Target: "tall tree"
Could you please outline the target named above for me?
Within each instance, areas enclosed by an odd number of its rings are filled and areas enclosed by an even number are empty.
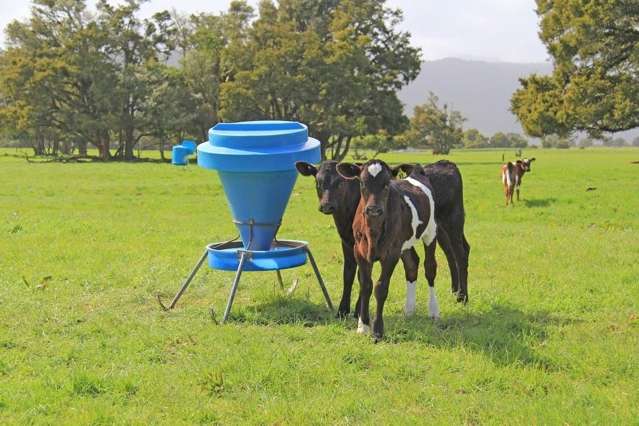
[[[113,6],[105,0],[100,0],[97,5],[98,11],[97,21],[109,34],[108,54],[117,70],[118,84],[114,88],[114,93],[118,107],[117,115],[118,137],[120,144],[118,151],[121,157],[127,160],[133,159],[135,146],[142,137],[151,134],[156,121],[145,115],[142,109],[146,99],[150,94],[151,88],[147,81],[149,77],[147,67],[162,59],[165,60],[173,49],[170,24],[171,18],[167,12],[156,13],[151,20],[142,20],[137,16],[142,0],[128,0],[123,4]]]
[[[527,134],[534,136],[553,134],[567,135],[575,131],[585,131],[596,137],[605,132],[617,132],[639,127],[639,3],[635,0],[537,0],[537,13],[540,18],[540,36],[553,59],[554,69],[552,75],[546,76],[533,75],[521,80],[521,88],[516,91],[511,100],[511,109],[518,116]]]
[[[114,70],[105,52],[107,37],[103,30],[92,21],[83,1],[45,0],[35,0],[29,22],[14,21],[7,28],[7,50],[3,56],[0,72],[1,86],[9,102],[0,111],[5,120],[12,122],[16,130],[25,134],[36,141],[37,146],[41,145],[42,133],[58,134],[77,142],[81,151],[86,152],[86,140],[95,145],[103,158],[108,158],[112,110],[111,93],[115,85]]]
[[[400,11],[389,9],[380,0],[319,0],[282,0],[276,5],[268,0],[263,0],[259,6],[259,17],[228,46],[230,51],[241,49],[249,57],[241,56],[242,61],[234,61],[236,71],[221,87],[221,118],[228,120],[251,119],[290,119],[308,123],[311,134],[322,141],[322,156],[340,159],[346,155],[353,137],[385,130],[394,134],[404,129],[407,122],[396,94],[397,90],[417,76],[420,66],[420,51],[410,45],[410,35],[396,29],[402,18]]]

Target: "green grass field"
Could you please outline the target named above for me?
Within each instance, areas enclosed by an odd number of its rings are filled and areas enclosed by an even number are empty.
[[[244,273],[230,322],[216,326],[210,311],[220,318],[233,274],[202,269],[174,312],[161,312],[154,294],[171,298],[207,243],[236,236],[216,173],[193,166],[177,168],[164,164],[32,164],[13,156],[14,150],[0,151],[0,424],[495,424],[639,424],[639,170],[637,149],[529,150],[524,154],[538,158],[522,186],[523,202],[506,209],[499,176],[502,151],[455,152],[448,158],[458,163],[464,177],[468,240],[471,245],[469,280],[470,303],[464,307],[453,302],[447,265],[440,250],[437,284],[442,320],[434,322],[427,318],[427,286],[421,270],[417,317],[403,318],[405,285],[401,266],[394,275],[386,308],[386,339],[378,344],[355,333],[355,319],[337,320],[327,311],[309,265],[282,272],[287,285],[300,277],[300,286],[290,298],[281,292],[274,273]],[[279,237],[309,240],[335,304],[341,293],[341,260],[339,240],[331,218],[319,214],[312,180],[300,178],[292,194]],[[431,162],[433,157],[423,153],[382,155],[389,162]]]

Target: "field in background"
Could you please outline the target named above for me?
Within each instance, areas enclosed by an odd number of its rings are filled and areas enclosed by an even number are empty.
[[[233,274],[202,270],[174,312],[161,312],[154,297],[157,292],[170,299],[206,244],[236,236],[216,173],[196,167],[176,168],[166,164],[31,164],[13,156],[15,150],[0,150],[0,423],[139,424],[403,423],[628,424],[638,421],[639,357],[639,170],[637,149],[527,150],[524,154],[537,157],[532,173],[524,177],[521,203],[505,209],[499,174],[502,151],[456,152],[447,158],[458,163],[464,176],[468,239],[471,245],[469,285],[470,303],[465,308],[453,302],[447,265],[440,251],[437,283],[442,319],[435,323],[427,318],[427,286],[421,270],[417,317],[406,320],[402,314],[405,286],[401,267],[395,272],[387,305],[386,340],[376,345],[355,333],[355,320],[336,321],[327,311],[309,266],[282,272],[288,285],[297,277],[302,281],[291,298],[280,292],[274,273],[244,273],[229,324],[217,326],[210,315],[220,317]],[[341,256],[332,218],[319,214],[312,179],[299,178],[278,236],[309,240],[336,305],[341,292]],[[430,162],[435,158],[422,152],[382,155],[389,162]]]

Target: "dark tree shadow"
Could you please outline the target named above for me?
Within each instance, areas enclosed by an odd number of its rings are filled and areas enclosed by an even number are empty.
[[[541,199],[525,199],[521,201],[523,202],[525,207],[530,208],[540,208],[547,207],[555,203],[558,200],[555,198],[545,198]]]

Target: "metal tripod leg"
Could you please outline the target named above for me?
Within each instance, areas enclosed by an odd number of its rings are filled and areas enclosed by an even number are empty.
[[[320,273],[316,263],[312,254],[309,247],[306,245],[305,249],[308,255],[311,264],[318,281],[327,304],[330,310],[334,312],[334,308]]]
[[[205,249],[204,252],[184,282],[179,290],[174,297],[171,303],[167,308],[162,302],[159,295],[157,297],[159,303],[164,310],[169,310],[174,308],[176,304],[188,287],[190,283],[199,269],[202,265],[208,254],[208,249]]]
[[[282,277],[280,270],[276,270],[277,276],[277,277],[281,290],[284,290],[284,285]]]
[[[229,297],[221,323],[224,323],[227,319],[230,312],[237,289],[241,275],[244,265],[245,260],[247,256],[247,251],[241,251],[239,264],[232,284],[231,291]]]

